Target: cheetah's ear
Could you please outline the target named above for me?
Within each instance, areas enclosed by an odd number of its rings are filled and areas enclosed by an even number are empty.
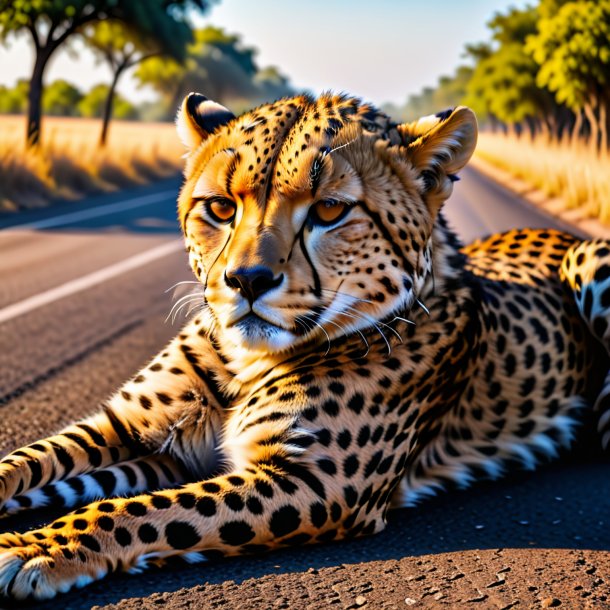
[[[466,107],[458,107],[419,120],[415,122],[397,126],[399,131],[406,155],[422,179],[422,186],[427,204],[434,216],[451,193],[453,182],[458,179],[456,175],[468,162],[476,147],[478,130],[476,117],[473,111]]]
[[[454,109],[447,110],[432,116],[424,117],[413,123],[405,124],[398,127],[399,131],[406,146],[409,158],[415,167],[421,171],[428,170],[441,170],[446,174],[453,175],[463,168],[469,160],[476,147],[478,130],[476,116],[471,109],[462,106]]]
[[[193,150],[216,129],[234,119],[235,115],[225,107],[213,101],[198,93],[190,93],[183,101],[176,117],[176,125],[178,134],[182,142],[189,150]]]

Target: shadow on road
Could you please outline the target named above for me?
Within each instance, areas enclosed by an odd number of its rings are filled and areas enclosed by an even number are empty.
[[[182,179],[178,177],[171,177],[151,184],[132,188],[75,201],[56,202],[48,207],[21,211],[17,214],[0,214],[0,229],[25,226],[25,228],[45,232],[73,233],[78,232],[146,234],[158,234],[171,233],[178,236],[180,232],[177,216],[177,201]]]

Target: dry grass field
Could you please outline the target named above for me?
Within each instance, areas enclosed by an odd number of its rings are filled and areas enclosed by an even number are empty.
[[[184,150],[178,139],[173,124],[115,121],[111,126],[108,146],[102,150],[97,145],[101,121],[93,119],[48,117],[44,119],[42,144],[38,149],[26,150],[24,143],[25,117],[0,115],[0,212],[43,206],[55,199],[76,199],[92,193],[112,191],[180,172]],[[610,157],[594,155],[583,143],[575,146],[510,134],[484,132],[480,134],[476,155],[540,189],[547,195],[561,199],[566,209],[581,208],[586,215],[610,224]]]
[[[581,208],[585,215],[610,224],[610,155],[596,155],[583,143],[576,143],[573,147],[563,142],[550,142],[544,138],[531,139],[527,136],[517,137],[511,133],[507,135],[484,132],[480,134],[476,154],[483,159],[521,179],[544,192],[547,196],[559,198],[566,209]]]
[[[91,119],[45,117],[43,124],[43,143],[38,149],[28,150],[24,147],[25,119],[19,116],[0,116],[0,211],[10,211],[46,205],[54,199],[76,199],[92,193],[110,191],[146,182],[178,172],[182,164],[181,157],[184,151],[172,124],[116,121],[111,125],[109,143],[105,149],[99,149],[97,145],[101,126],[99,120]]]

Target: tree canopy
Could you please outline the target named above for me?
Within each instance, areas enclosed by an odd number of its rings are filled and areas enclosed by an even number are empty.
[[[94,52],[100,61],[107,62],[112,72],[112,81],[106,91],[107,96],[103,106],[102,117],[102,128],[100,136],[100,145],[104,147],[106,143],[110,120],[115,109],[115,91],[122,74],[127,70],[148,58],[163,53],[160,44],[152,35],[140,33],[132,27],[119,20],[109,19],[92,24],[86,27],[82,35],[87,44]],[[181,35],[190,37],[190,30],[182,30]],[[122,104],[124,109],[125,105],[123,100]]]
[[[610,0],[581,0],[577,2],[563,2],[556,0],[542,0],[538,9],[539,20],[537,32],[528,38],[526,47],[539,66],[537,82],[540,87],[547,87],[553,91],[558,103],[566,105],[575,112],[584,111],[591,126],[595,146],[601,131],[601,148],[607,150],[607,124],[610,101]]]
[[[49,60],[55,51],[84,26],[105,19],[114,19],[125,23],[143,36],[153,37],[163,51],[178,59],[184,59],[186,45],[190,37],[190,29],[186,19],[186,9],[191,8],[206,9],[210,0],[149,0],[142,2],[127,0],[0,0],[0,40],[5,41],[12,35],[23,33],[29,35],[35,50],[35,60],[29,87],[27,136],[30,143],[39,141],[44,70]]]
[[[194,41],[187,46],[187,60],[181,63],[166,57],[155,57],[140,64],[135,75],[141,85],[149,85],[160,94],[164,102],[166,114],[173,115],[182,98],[191,91],[200,91],[208,97],[226,105],[232,105],[236,111],[258,102],[287,95],[293,92],[287,80],[274,66],[260,71],[255,61],[255,50],[242,45],[240,37],[213,26],[194,31]]]
[[[449,105],[466,104],[472,107],[483,121],[528,129],[533,133],[544,132],[552,137],[559,137],[571,128],[572,138],[588,136],[592,146],[607,151],[608,107],[610,103],[610,0],[539,0],[538,4],[520,9],[512,8],[497,14],[489,21],[490,40],[467,45],[465,51],[469,65],[460,66],[453,75],[441,78],[435,88],[426,88],[420,93],[409,97],[404,107],[397,109],[399,114],[414,118],[413,114],[429,114]],[[581,112],[586,116],[586,125],[582,119]]]

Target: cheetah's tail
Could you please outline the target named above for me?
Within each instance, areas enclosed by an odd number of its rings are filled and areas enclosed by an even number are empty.
[[[610,240],[596,239],[581,242],[573,246],[566,252],[561,265],[561,278],[569,287],[573,293],[579,312],[593,334],[605,348],[606,353],[610,356]],[[601,391],[596,400],[594,408],[599,417],[598,426],[603,448],[607,450],[610,446],[610,371],[607,360],[601,365],[607,368]]]

